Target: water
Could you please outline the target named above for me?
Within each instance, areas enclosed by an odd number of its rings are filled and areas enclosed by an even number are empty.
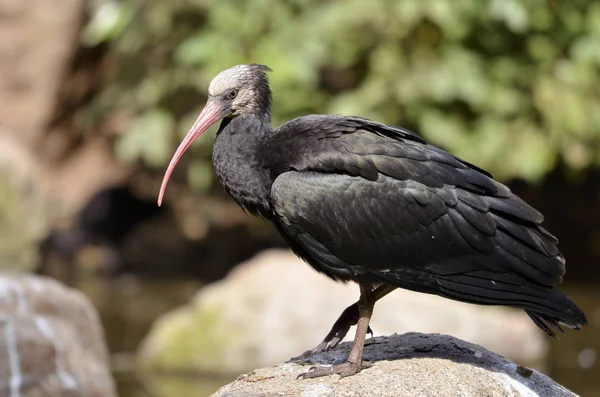
[[[590,397],[600,397],[600,294],[597,287],[590,285],[588,286],[568,286],[562,289],[586,312],[589,323],[587,327],[577,332],[569,332],[566,336],[561,336],[559,340],[553,338],[550,342],[550,350],[547,358],[548,368],[547,374],[555,380],[581,396]]]
[[[222,385],[230,382],[237,376],[233,374],[220,376],[197,374],[136,374],[134,362],[134,352],[155,318],[171,309],[186,303],[201,286],[198,282],[191,281],[143,282],[133,278],[124,278],[117,280],[90,280],[78,286],[94,303],[100,312],[112,356],[113,372],[118,385],[119,397],[175,397],[208,396]],[[545,365],[545,372],[555,380],[578,394],[588,397],[600,397],[600,295],[594,286],[576,285],[568,285],[563,288],[582,308],[587,314],[590,325],[580,332],[570,332],[556,340],[550,340],[550,348]]]
[[[160,375],[146,376],[142,375],[136,376],[132,374],[123,374],[116,377],[119,396],[124,397],[195,397],[208,396],[214,392],[221,386],[234,380],[235,376],[224,377],[206,376],[176,376]]]

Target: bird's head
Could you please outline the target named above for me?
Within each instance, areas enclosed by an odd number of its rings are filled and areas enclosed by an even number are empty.
[[[218,106],[228,112],[225,117],[233,117],[245,114],[251,114],[270,113],[270,108],[271,94],[266,73],[271,70],[263,65],[252,64],[248,65],[238,65],[223,71],[216,76],[211,82],[209,86],[209,102],[217,103]]]
[[[209,86],[207,102],[194,124],[181,142],[171,160],[163,178],[158,199],[158,205],[161,205],[165,190],[169,179],[177,163],[185,152],[197,138],[211,126],[222,119],[252,114],[262,117],[270,118],[271,93],[266,73],[271,70],[264,65],[251,64],[234,66],[219,73],[211,82]]]

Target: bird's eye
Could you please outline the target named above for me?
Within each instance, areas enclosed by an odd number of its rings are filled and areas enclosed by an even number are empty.
[[[238,93],[238,90],[233,90],[229,92],[227,96],[228,99],[235,99]]]

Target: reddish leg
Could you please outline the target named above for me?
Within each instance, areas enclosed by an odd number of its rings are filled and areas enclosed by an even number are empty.
[[[357,302],[346,308],[335,322],[330,331],[321,343],[311,350],[306,351],[300,356],[291,359],[294,360],[304,359],[309,357],[314,354],[329,350],[334,348],[341,342],[348,332],[351,326],[357,325],[359,318],[359,302]],[[379,300],[391,292],[396,289],[396,287],[385,285],[381,285],[372,291],[373,297],[375,301]],[[367,328],[367,333],[372,333],[371,329]]]
[[[376,300],[374,290],[368,285],[360,284],[360,289],[361,293],[359,301],[357,302],[359,318],[358,316],[356,333],[348,358],[344,363],[328,367],[313,367],[307,373],[301,374],[298,378],[305,379],[337,374],[343,377],[351,376],[357,373],[362,369],[370,367],[370,363],[362,361],[363,349],[366,336],[369,326],[370,319],[373,312],[373,308]]]

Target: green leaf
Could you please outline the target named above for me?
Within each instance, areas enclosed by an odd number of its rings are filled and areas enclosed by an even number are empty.
[[[134,14],[133,9],[130,4],[113,1],[108,1],[101,4],[83,30],[81,38],[83,43],[88,46],[95,46],[103,42],[113,40],[122,34],[132,19]]]
[[[161,109],[152,109],[134,119],[128,129],[121,135],[117,141],[115,149],[118,157],[123,160],[131,162],[142,160],[151,167],[156,167],[163,166],[169,159],[172,153],[171,136],[174,126],[174,121],[172,115]]]

